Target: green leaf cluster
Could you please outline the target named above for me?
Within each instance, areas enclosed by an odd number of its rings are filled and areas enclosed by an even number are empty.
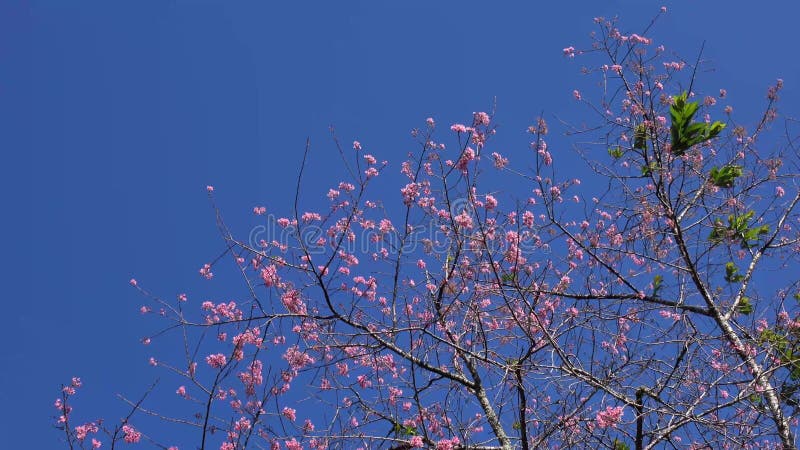
[[[417,434],[415,427],[409,426],[404,426],[399,423],[395,423],[393,430],[396,436],[400,437],[405,436],[413,436]]]
[[[754,245],[754,241],[758,241],[761,236],[769,232],[769,225],[751,226],[750,222],[754,215],[752,210],[741,216],[729,215],[727,225],[719,218],[715,219],[712,231],[708,239],[714,244],[718,244],[722,242],[727,238],[739,240],[742,248],[748,248]]]
[[[733,262],[727,262],[725,268],[726,272],[725,276],[725,280],[730,283],[738,282],[743,280],[744,276],[738,273],[738,269]]]
[[[742,297],[736,308],[737,312],[738,312],[744,315],[750,315],[753,311],[753,306],[750,301],[749,297]]]
[[[771,329],[767,329],[762,331],[759,337],[759,342],[763,344],[768,344],[779,356],[782,361],[788,365],[790,372],[790,376],[792,380],[800,380],[800,351],[797,347],[798,341],[791,342],[788,336],[779,330]]]
[[[612,147],[608,149],[608,153],[612,158],[617,159],[621,158],[622,157],[624,153],[623,149],[619,146],[615,146],[617,147]]]
[[[615,439],[613,445],[613,450],[630,450],[630,446],[623,442],[617,439]]]
[[[663,276],[659,275],[655,275],[653,282],[653,298],[657,298],[658,293],[662,286],[663,280]]]
[[[647,129],[644,123],[637,125],[634,133],[634,143],[633,148],[635,149],[646,150],[647,148],[646,139],[647,141]]]
[[[726,165],[721,168],[713,167],[710,173],[710,179],[713,185],[722,188],[729,188],[733,187],[735,179],[742,175],[742,167],[737,165]]]
[[[642,176],[648,176],[652,174],[652,173],[660,168],[656,161],[652,161],[646,166],[642,166],[641,169]]]
[[[723,122],[716,121],[710,125],[703,122],[692,122],[693,118],[699,107],[698,102],[687,102],[687,93],[685,92],[674,98],[674,101],[670,108],[671,124],[671,149],[672,153],[678,156],[683,155],[685,151],[694,145],[704,142],[717,136],[726,126]]]

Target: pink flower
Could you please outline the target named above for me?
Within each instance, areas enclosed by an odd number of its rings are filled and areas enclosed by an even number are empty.
[[[476,155],[475,150],[470,147],[467,147],[462,154],[460,158],[456,164],[456,168],[462,171],[466,171],[468,163],[476,159]]]
[[[92,447],[93,449],[97,449],[101,447],[102,445],[101,441],[100,441],[96,439],[92,439]],[[176,446],[174,450],[178,450]]]
[[[572,58],[576,57],[575,56],[575,48],[571,46],[570,46],[563,49],[563,55]]]
[[[282,415],[288,419],[292,421],[296,421],[296,410],[292,408],[286,407],[284,407],[282,411]]]
[[[75,433],[76,437],[79,441],[83,441],[87,436],[88,433],[97,433],[98,429],[97,425],[93,423],[89,423],[75,427]]]
[[[278,281],[277,269],[275,265],[270,265],[262,269],[261,274],[262,279],[264,282],[265,287],[270,287],[276,284]]]
[[[401,194],[405,205],[411,205],[413,202],[420,194],[419,190],[420,188],[418,183],[413,183],[414,182],[408,184],[401,189]]]
[[[329,189],[327,196],[331,201],[335,200],[340,194],[339,190]]]
[[[353,149],[357,151],[361,150],[362,147],[360,142],[358,141],[353,141]]]
[[[437,441],[436,450],[453,450],[460,442],[459,437],[454,437],[451,439],[443,439],[438,442]]]
[[[458,133],[462,133],[467,131],[466,127],[462,124],[455,124],[451,125],[451,130]]]
[[[457,225],[462,228],[470,229],[473,227],[473,223],[472,219],[469,214],[468,215],[465,209],[461,214],[453,218]]]
[[[141,438],[141,433],[135,430],[132,426],[128,425],[123,425],[122,429],[124,436],[123,438],[126,443],[138,443]]]
[[[498,202],[494,196],[490,195],[486,195],[485,206],[486,210],[491,210],[497,207],[498,203]]]
[[[421,436],[415,435],[410,439],[409,443],[412,447],[413,448],[423,448],[424,444],[423,440]]]
[[[435,126],[435,122],[434,119],[429,117],[429,118],[426,119],[426,123],[428,127],[432,128]]]
[[[306,223],[316,220],[321,220],[321,216],[319,213],[311,212],[306,212],[301,215],[301,220]]]
[[[365,375],[360,375],[356,378],[360,386],[365,389],[371,387],[372,384]]]
[[[345,182],[340,182],[338,188],[346,192],[351,192],[356,188],[353,184]]]
[[[305,315],[307,312],[306,304],[302,299],[299,291],[292,289],[282,294],[281,299],[282,302],[289,312],[293,314]]]
[[[473,115],[473,122],[474,126],[483,125],[488,126],[490,122],[490,119],[488,114],[484,112],[474,112]]]
[[[202,268],[198,271],[204,278],[208,279],[212,279],[213,277],[213,273],[211,272],[211,268],[210,264],[204,264]]]
[[[176,390],[176,394],[182,397],[186,397],[187,393],[186,392],[186,388],[185,386],[181,386]]]
[[[681,70],[685,67],[685,63],[681,62],[666,62],[664,63],[663,64],[665,69]]]
[[[131,278],[129,282],[132,286],[136,287],[138,283],[136,279],[132,278]]]
[[[778,185],[775,189],[775,195],[778,197],[782,197],[785,195],[785,191],[783,187],[779,186]]]
[[[581,100],[581,93],[577,90],[573,90],[573,97],[577,100]]]
[[[206,363],[213,368],[222,368],[227,363],[227,359],[225,355],[219,353],[217,354],[213,354],[206,357]]]
[[[206,185],[206,188],[209,193],[214,191],[214,187],[212,185],[208,185],[207,187]]]
[[[300,370],[309,365],[314,363],[315,359],[299,350],[298,346],[294,346],[287,349],[282,358],[288,362],[291,369],[295,371]]]
[[[390,220],[388,219],[382,219],[380,222],[379,226],[379,230],[383,233],[388,233],[394,230],[394,228]]]
[[[629,41],[633,42],[634,43],[640,43],[646,45],[652,44],[651,43],[651,39],[647,38],[644,37],[634,33],[629,36]]]
[[[596,423],[599,428],[615,427],[620,421],[624,413],[622,406],[614,407],[609,406],[604,410],[598,412],[595,419]]]
[[[508,163],[508,159],[503,157],[502,155],[496,152],[495,151],[492,155],[494,162],[494,166],[498,169],[503,169]]]
[[[293,438],[289,441],[283,441],[286,446],[287,450],[301,450],[303,449],[302,444],[301,444],[294,438]]]

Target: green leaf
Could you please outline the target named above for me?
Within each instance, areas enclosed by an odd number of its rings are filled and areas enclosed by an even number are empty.
[[[756,228],[746,229],[742,237],[741,248],[747,248],[756,245],[751,243],[751,241],[757,241],[761,235],[767,234],[769,231],[769,225],[763,225]]]
[[[616,450],[630,450],[630,446],[619,440],[615,438],[613,445],[613,449]]]
[[[712,138],[717,136],[726,126],[727,125],[723,123],[718,121],[715,121],[711,126],[709,132],[709,138]]]
[[[733,262],[727,262],[725,268],[726,272],[725,276],[725,280],[730,283],[738,282],[744,279],[743,275],[737,273],[738,269]]]
[[[648,176],[652,174],[652,173],[660,168],[656,162],[652,161],[646,166],[642,166],[641,169],[642,176]]]
[[[399,423],[395,423],[393,430],[394,433],[399,436],[412,436],[416,435],[416,428],[411,426],[404,426]]]
[[[635,128],[634,139],[634,143],[633,148],[637,149],[646,150],[647,148],[646,142],[647,136],[647,130],[645,124],[640,124]]]
[[[743,174],[742,167],[737,165],[726,165],[721,168],[713,167],[710,172],[710,177],[712,184],[718,187],[727,188],[733,187],[735,179]]]
[[[748,248],[756,245],[754,241],[758,241],[762,235],[769,233],[769,225],[763,225],[756,227],[750,227],[750,222],[754,215],[754,211],[750,211],[740,216],[732,215],[728,215],[728,224],[726,227],[720,218],[716,218],[712,227],[712,231],[709,236],[709,241],[713,244],[718,244],[722,242],[727,238],[739,240],[742,248]]]
[[[750,315],[753,311],[753,307],[750,302],[748,297],[742,297],[739,303],[736,308],[738,312],[744,315]]]
[[[608,149],[608,153],[612,158],[617,159],[618,159],[622,157],[624,153],[623,149],[619,146],[615,146],[617,147],[610,148]]]
[[[692,122],[693,118],[699,107],[698,102],[687,102],[688,93],[685,92],[675,97],[673,103],[670,108],[670,116],[672,121],[670,130],[671,138],[671,148],[672,153],[678,156],[683,155],[685,151],[694,145],[699,144],[715,137],[725,128],[725,124],[717,121],[712,124],[708,124],[704,122]]]
[[[658,292],[662,286],[663,278],[661,275],[655,275],[653,282],[653,298],[657,297]]]

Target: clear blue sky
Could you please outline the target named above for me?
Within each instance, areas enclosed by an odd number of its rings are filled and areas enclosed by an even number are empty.
[[[253,206],[264,204],[272,211],[287,211],[305,139],[311,137],[313,158],[308,196],[321,191],[334,158],[327,129],[332,123],[345,143],[357,138],[379,156],[395,162],[414,146],[408,132],[432,115],[442,124],[468,120],[472,111],[487,110],[496,96],[503,145],[526,146],[525,127],[542,111],[550,117],[576,109],[570,93],[581,82],[580,61],[563,58],[561,48],[586,46],[594,17],[620,15],[627,30],[640,31],[663,3],[636,0],[535,2],[415,1],[288,2],[223,0],[50,1],[0,0],[0,144],[5,159],[0,166],[3,210],[2,293],[6,312],[0,332],[0,448],[57,448],[59,436],[49,420],[59,384],[78,374],[86,383],[80,408],[115,419],[122,407],[112,394],[137,395],[157,373],[145,364],[151,352],[137,341],[155,326],[136,314],[142,300],[126,282],[133,276],[165,298],[185,291],[199,298],[235,298],[243,292],[240,284],[203,284],[196,270],[223,249],[205,193],[207,183],[217,186],[217,199],[233,228],[246,232]],[[693,59],[703,40],[714,71],[701,74],[698,85],[728,89],[730,102],[744,117],[762,105],[766,86],[779,76],[785,80],[782,111],[800,113],[800,61],[794,56],[800,5],[797,1],[751,2],[729,1],[670,1],[652,36],[687,59]]]

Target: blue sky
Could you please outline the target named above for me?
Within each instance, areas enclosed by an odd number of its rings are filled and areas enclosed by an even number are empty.
[[[167,297],[186,291],[201,297],[237,297],[244,286],[203,283],[196,270],[223,250],[204,188],[210,183],[217,187],[217,200],[232,228],[246,232],[254,205],[287,212],[306,137],[312,139],[311,175],[305,189],[311,203],[336,176],[328,125],[334,125],[343,143],[358,139],[378,156],[395,162],[414,146],[408,132],[431,115],[443,124],[469,120],[473,111],[488,110],[496,97],[500,145],[526,146],[525,129],[542,110],[549,117],[574,115],[573,89],[586,83],[578,72],[582,61],[563,58],[561,48],[586,46],[595,16],[620,16],[627,30],[640,31],[662,4],[635,0],[547,2],[404,1],[299,2],[139,0],[134,2],[4,0],[0,4],[0,137],[5,159],[0,168],[4,207],[2,281],[6,316],[1,329],[0,447],[9,448],[57,448],[60,435],[49,426],[58,385],[77,374],[86,382],[81,408],[115,418],[121,406],[112,396],[119,391],[136,396],[156,374],[145,362],[151,351],[137,342],[155,325],[139,319],[140,296],[126,283],[133,275],[154,292]],[[699,86],[728,89],[729,101],[744,118],[762,106],[766,86],[779,76],[785,80],[782,111],[798,113],[800,62],[792,55],[800,4],[792,1],[769,2],[770,10],[742,1],[664,2],[669,10],[650,35],[686,59],[693,59],[704,39],[710,71],[700,74]]]

